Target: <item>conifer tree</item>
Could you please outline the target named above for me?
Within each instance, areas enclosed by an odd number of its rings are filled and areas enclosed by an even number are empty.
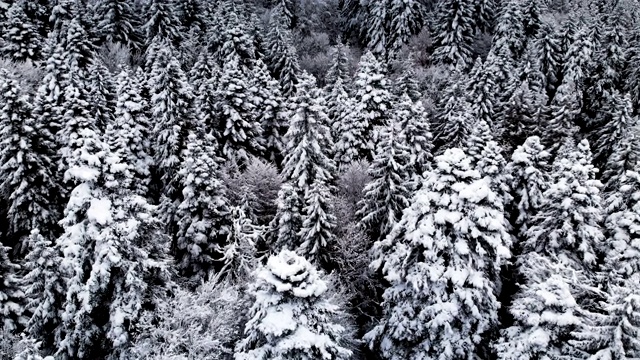
[[[3,24],[3,32],[0,44],[0,53],[7,58],[17,62],[30,60],[35,61],[40,60],[41,56],[43,42],[37,28],[35,23],[27,17],[24,11],[25,2],[20,1],[16,1],[9,8],[6,15],[7,19]]]
[[[287,103],[283,97],[278,85],[278,82],[272,78],[265,65],[261,60],[257,60],[253,70],[253,79],[255,86],[254,96],[255,108],[255,119],[259,123],[262,130],[261,137],[261,143],[264,153],[264,158],[280,166],[284,156],[284,149],[283,138],[288,126],[288,111],[286,107]]]
[[[552,99],[559,84],[561,77],[561,69],[563,58],[562,47],[556,31],[550,24],[542,25],[540,37],[536,42],[537,53],[541,72],[545,75],[546,92],[549,99]]]
[[[29,254],[25,257],[24,268],[25,274],[22,280],[25,285],[26,309],[31,316],[24,330],[30,339],[34,339],[41,343],[41,349],[45,355],[53,354],[56,342],[60,340],[60,326],[62,322],[62,312],[66,294],[66,279],[65,274],[60,268],[62,255],[52,242],[43,236],[38,228],[33,229],[28,239],[29,245]]]
[[[234,359],[239,360],[281,358],[313,359],[319,356],[332,359],[349,359],[352,355],[352,351],[345,347],[346,328],[338,323],[342,314],[340,308],[328,298],[328,284],[308,261],[292,252],[284,250],[277,255],[271,256],[264,267],[260,268],[256,274],[257,279],[252,288],[255,301],[249,312],[250,320],[245,324],[244,338],[237,344]]]
[[[93,11],[94,21],[96,25],[95,33],[100,38],[101,42],[108,42],[119,43],[133,49],[139,49],[142,45],[142,34],[139,33],[139,27],[141,19],[136,13],[135,5],[130,2],[123,0],[107,0],[95,2]]]
[[[104,130],[107,123],[112,122],[113,112],[112,108],[115,108],[116,97],[115,92],[115,82],[112,75],[103,63],[99,61],[94,61],[88,66],[87,73],[87,90],[90,101],[91,108],[91,112],[95,118],[98,129]]]
[[[542,132],[540,123],[542,112],[541,110],[544,105],[541,95],[537,94],[533,91],[529,81],[525,80],[518,87],[503,108],[502,112],[498,116],[501,121],[504,134],[509,136],[502,136],[506,142],[505,149],[508,153],[510,149],[514,149],[531,136],[540,136]]]
[[[629,132],[637,122],[637,118],[633,116],[633,107],[630,95],[623,95],[614,90],[601,109],[603,116],[598,127],[593,131],[594,155],[594,160],[596,164],[604,164],[606,160],[611,156],[614,148],[621,143],[625,133]]]
[[[335,245],[335,236],[336,218],[332,213],[330,193],[327,184],[321,180],[315,180],[310,186],[305,195],[305,205],[303,209],[302,219],[302,227],[299,234],[300,242],[299,252],[312,263],[317,264],[323,268],[328,269],[332,268],[332,260],[330,256],[330,251]]]
[[[373,161],[368,171],[372,181],[365,186],[363,193],[363,197],[359,204],[359,209],[357,213],[360,219],[360,226],[370,234],[372,239],[384,239],[399,220],[403,210],[409,205],[410,191],[410,183],[412,172],[408,167],[412,165],[409,151],[401,132],[401,124],[392,122],[381,135],[381,141]]]
[[[360,60],[359,67],[354,79],[354,98],[356,106],[356,119],[354,120],[362,130],[363,147],[361,150],[360,156],[369,160],[373,159],[376,143],[375,128],[388,125],[389,115],[392,108],[392,95],[388,89],[389,85],[388,81],[385,76],[383,66],[371,52],[366,52]]]
[[[360,159],[366,158],[366,155],[370,153],[371,146],[364,136],[366,128],[366,122],[361,121],[356,112],[356,104],[355,99],[349,96],[343,87],[336,85],[333,93],[329,95],[329,117],[332,124],[331,131],[335,142],[334,159],[338,168],[342,169],[354,162]]]
[[[442,97],[442,103],[438,108],[434,133],[436,152],[442,152],[442,150],[447,148],[462,147],[470,133],[474,120],[471,114],[471,106],[467,100],[462,88],[455,80],[447,86]]]
[[[7,213],[9,225],[4,244],[14,243],[19,255],[24,255],[27,244],[23,241],[35,227],[45,228],[45,236],[53,236],[57,231],[59,187],[55,175],[55,165],[49,154],[42,146],[51,146],[50,138],[33,116],[33,110],[30,104],[30,99],[23,94],[17,80],[11,78],[5,70],[0,75],[0,101],[3,105],[0,109],[0,175],[0,192],[7,203]]]
[[[94,58],[94,54],[95,46],[86,29],[84,28],[80,18],[76,15],[69,21],[64,23],[62,30],[62,38],[58,41],[64,51],[63,56],[64,60],[71,70],[80,71],[86,71]]]
[[[239,65],[239,59],[234,57],[224,65],[216,93],[218,101],[219,131],[220,137],[219,141],[223,156],[227,159],[233,158],[242,166],[248,165],[250,155],[259,156],[263,149],[260,143],[260,136],[262,132],[262,128],[255,118],[255,106],[253,95],[251,91],[250,74],[247,69]]]
[[[339,80],[340,80],[344,86],[348,81],[350,77],[350,66],[347,52],[349,48],[343,44],[337,44],[332,50],[331,64],[325,78],[325,84],[332,90]]]
[[[242,15],[249,11],[240,3],[236,4],[233,0],[229,2],[234,4],[232,4],[230,9],[228,10],[222,23],[224,27],[220,31],[220,47],[217,51],[217,56],[221,66],[224,66],[226,62],[233,58],[237,58],[242,66],[251,67],[253,62],[257,57],[256,50],[254,44],[254,40],[251,36],[248,21]]]
[[[526,37],[524,27],[524,16],[522,6],[520,0],[511,0],[506,2],[498,18],[492,45],[495,50],[503,51],[507,53],[511,59],[518,59],[522,54],[526,47]]]
[[[213,134],[217,139],[219,136],[218,132],[219,128],[218,120],[216,113],[217,100],[216,95],[217,85],[221,71],[212,55],[205,51],[201,51],[189,74],[190,81],[194,89],[195,95],[195,107],[198,112],[198,117],[200,122],[205,128],[207,132]]]
[[[411,177],[415,177],[422,178],[424,172],[430,169],[433,158],[433,136],[430,130],[430,125],[426,116],[426,112],[421,102],[412,103],[409,97],[405,94],[396,105],[394,112],[394,121],[398,124],[401,131],[400,135],[407,148],[409,156],[408,167],[408,172]]]
[[[298,235],[302,227],[303,222],[302,218],[304,202],[304,199],[299,198],[299,194],[291,184],[285,182],[278,193],[277,206],[277,213],[271,225],[271,230],[273,233],[273,245],[271,246],[272,252],[276,253],[283,249],[295,250],[300,244]]]
[[[564,83],[558,87],[556,94],[549,108],[549,114],[547,118],[547,122],[544,126],[546,130],[544,139],[544,144],[551,149],[555,149],[567,139],[574,137],[577,131],[576,119],[580,112],[579,100],[576,85],[570,82]]]
[[[433,33],[435,49],[433,55],[435,62],[443,64],[459,70],[464,70],[468,68],[472,65],[472,44],[474,39],[476,23],[474,19],[474,14],[475,8],[474,1],[464,0],[446,0],[438,3],[436,21],[433,26]]]
[[[580,26],[574,35],[572,41],[568,47],[563,60],[563,68],[562,70],[563,82],[570,81],[576,84],[580,90],[583,90],[582,86],[585,79],[590,73],[589,65],[592,59],[594,48],[594,42],[588,29],[586,26]]]
[[[331,146],[330,132],[327,126],[328,122],[325,105],[319,89],[315,88],[315,80],[309,75],[304,75],[297,87],[297,95],[293,100],[293,115],[289,129],[285,136],[286,150],[282,173],[284,179],[296,188],[300,199],[304,199],[308,190],[313,183],[319,183],[330,184],[333,179],[335,165],[326,152]]]
[[[639,279],[637,275],[623,280],[620,285],[611,285],[607,295],[606,301],[603,306],[604,314],[592,312],[588,324],[573,334],[577,339],[573,341],[571,345],[578,350],[578,355],[595,359],[632,359],[640,356],[640,342],[638,338],[640,331],[640,297],[638,293],[640,289]]]
[[[3,278],[0,282],[0,329],[8,333],[12,333],[20,330],[25,325],[27,320],[24,313],[24,296],[18,276],[18,271],[20,270],[20,266],[12,262],[8,255],[11,250],[10,248],[0,245],[0,274]]]
[[[150,120],[155,123],[153,134],[154,141],[153,146],[155,151],[154,158],[156,167],[162,180],[162,185],[165,195],[172,196],[173,190],[170,184],[174,178],[179,165],[182,161],[188,132],[202,130],[195,116],[193,106],[194,97],[192,87],[188,84],[186,76],[182,69],[178,60],[167,46],[160,50],[153,64],[149,81],[149,86],[151,90],[151,97],[150,106],[153,112]]]
[[[425,18],[426,10],[422,2],[413,0],[406,1],[402,0],[391,0],[389,9],[390,13],[389,35],[387,49],[391,54],[398,52],[402,46],[406,44],[410,38],[421,30],[425,22]]]
[[[611,156],[607,159],[601,179],[605,186],[605,192],[616,192],[619,185],[621,177],[625,175],[625,171],[634,170],[640,160],[640,139],[637,135],[637,125],[633,125],[624,134],[619,143],[615,145]]]
[[[149,42],[156,37],[163,39],[171,43],[177,43],[181,37],[180,34],[180,23],[177,15],[177,11],[173,2],[169,0],[151,0],[146,11],[148,18],[147,22],[143,26],[144,32],[146,37],[146,41]]]
[[[218,164],[219,160],[212,156],[215,152],[214,147],[215,139],[210,135],[206,135],[204,139],[199,138],[195,133],[189,135],[183,162],[177,175],[181,187],[182,201],[177,207],[175,216],[178,224],[175,247],[176,266],[182,275],[197,279],[205,279],[209,271],[213,269],[216,257],[215,250],[223,246],[229,230],[228,202],[218,175]]]
[[[394,93],[398,96],[402,96],[405,94],[409,97],[411,101],[416,102],[422,98],[421,85],[419,82],[417,75],[414,69],[415,65],[410,57],[406,62],[405,67],[398,77],[395,80],[393,88]]]
[[[468,85],[469,101],[472,106],[473,113],[478,120],[486,122],[490,129],[496,129],[495,122],[495,116],[494,105],[496,101],[494,94],[496,87],[491,75],[486,67],[490,64],[483,64],[480,59],[477,59],[470,74],[470,82]]]
[[[216,250],[220,255],[219,261],[223,264],[220,271],[215,279],[220,279],[224,278],[232,283],[242,285],[244,281],[247,281],[256,264],[256,244],[262,235],[261,227],[254,225],[245,210],[244,206],[235,206],[230,209],[230,221],[228,233],[224,246],[216,246]]]
[[[547,163],[549,155],[545,150],[538,137],[533,136],[528,138],[525,142],[514,151],[510,162],[507,166],[506,171],[511,177],[511,182],[509,185],[512,191],[514,212],[512,216],[511,223],[514,228],[516,236],[520,239],[525,239],[527,232],[531,225],[532,220],[540,210],[544,203],[545,199],[543,195],[548,188]]]
[[[603,215],[600,195],[601,183],[595,178],[597,171],[592,164],[592,157],[588,142],[584,139],[573,152],[556,160],[556,172],[553,182],[544,194],[545,201],[528,232],[528,238],[524,244],[524,252],[535,252],[550,257],[552,261],[560,260],[575,270],[593,269],[597,258],[596,252],[604,238],[601,225]]]
[[[116,101],[113,121],[116,129],[122,133],[110,139],[124,142],[118,146],[110,144],[113,152],[117,148],[122,151],[118,155],[123,162],[132,165],[133,178],[132,185],[136,194],[144,197],[148,196],[151,176],[150,171],[153,161],[150,148],[152,128],[146,114],[146,100],[141,97],[142,90],[130,70],[123,69],[116,79]]]
[[[381,322],[364,337],[371,347],[380,352],[383,358],[392,360],[432,357],[442,359],[472,358],[483,351],[487,341],[482,339],[490,334],[498,323],[498,299],[500,267],[510,255],[510,238],[507,232],[507,223],[497,196],[489,187],[489,183],[471,168],[470,159],[460,149],[450,149],[436,158],[437,167],[427,176],[423,188],[412,198],[410,207],[404,211],[402,219],[387,238],[374,244],[375,259],[371,268],[380,269],[390,285],[384,292],[383,315]]]
[[[292,43],[292,35],[288,30],[283,28],[280,18],[275,18],[270,22],[266,40],[266,61],[271,72],[274,78],[278,80],[284,96],[289,97],[294,95],[300,72],[297,55],[294,47]]]
[[[619,184],[607,199],[607,216],[604,224],[607,236],[610,240],[606,242],[600,250],[607,255],[604,261],[604,267],[608,272],[611,279],[624,278],[629,278],[636,274],[640,273],[640,268],[638,261],[640,254],[640,245],[637,240],[640,236],[635,227],[640,223],[640,205],[638,197],[640,193],[640,174],[634,171],[627,171],[619,180]]]

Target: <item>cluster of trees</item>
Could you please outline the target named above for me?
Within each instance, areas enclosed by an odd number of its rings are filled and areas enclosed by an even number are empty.
[[[640,9],[634,1],[442,0],[328,1],[152,0],[18,0],[0,3],[0,357],[16,359],[362,359],[634,359],[640,357],[640,42]]]

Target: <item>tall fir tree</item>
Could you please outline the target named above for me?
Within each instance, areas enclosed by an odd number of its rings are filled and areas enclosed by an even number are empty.
[[[26,324],[27,319],[24,313],[24,294],[21,288],[21,284],[18,275],[20,266],[12,262],[9,256],[10,248],[0,245],[0,274],[3,278],[0,282],[0,329],[9,334],[19,332]]]
[[[180,27],[180,22],[177,14],[177,10],[173,1],[167,0],[153,0],[148,3],[145,13],[147,13],[148,19],[143,27],[147,43],[150,43],[156,36],[167,41],[176,44],[181,38]]]
[[[234,359],[239,360],[279,358],[288,358],[311,359],[320,356],[337,360],[350,358],[353,352],[346,347],[345,337],[347,329],[340,324],[341,309],[328,298],[328,283],[321,278],[321,274],[308,261],[292,252],[286,250],[269,258],[266,265],[256,272],[256,280],[252,287],[254,303],[249,312],[249,319],[245,326],[244,337],[237,343]]]
[[[300,246],[298,250],[305,258],[324,269],[332,269],[334,266],[331,256],[331,251],[335,246],[335,230],[337,220],[333,214],[333,210],[331,204],[331,196],[328,185],[322,180],[317,179],[310,185],[305,197],[305,205],[302,214],[302,227],[299,234],[300,240]]]
[[[104,1],[99,1],[95,3],[93,10],[94,21],[96,25],[95,32],[102,42],[111,42],[121,44],[135,50],[139,50],[142,45],[142,35],[139,30],[142,20],[140,16],[136,13],[136,8],[134,4],[130,2],[122,0],[108,0]]]
[[[265,57],[269,68],[274,78],[278,80],[284,96],[289,97],[294,95],[295,91],[295,85],[299,82],[300,68],[298,62],[298,57],[295,49],[293,45],[292,35],[290,31],[284,28],[280,18],[276,17],[269,24],[269,30],[267,34],[266,41],[267,47]]]
[[[475,10],[474,1],[464,0],[447,0],[438,3],[437,11],[437,20],[433,25],[433,36],[435,49],[433,55],[435,62],[440,63],[459,70],[465,70],[472,65],[472,48],[477,24],[474,18],[474,12]]]
[[[295,250],[300,243],[298,235],[302,227],[303,222],[302,217],[302,213],[304,204],[295,187],[288,183],[284,183],[278,193],[277,206],[277,213],[271,225],[272,239],[271,251],[276,254],[281,250],[286,249],[291,250]]]
[[[401,124],[392,121],[381,135],[381,141],[373,161],[368,171],[372,181],[363,188],[363,197],[359,204],[359,209],[357,213],[360,219],[360,226],[370,234],[372,239],[379,240],[384,239],[399,220],[403,211],[409,204],[409,199],[411,194],[410,185],[412,172],[410,168],[411,163],[409,150],[401,134]]]
[[[425,172],[431,169],[431,165],[433,161],[433,136],[430,130],[430,126],[426,112],[421,102],[412,103],[408,95],[404,94],[398,102],[394,111],[394,122],[396,122],[401,130],[400,136],[407,147],[409,158],[407,171],[414,182],[413,189],[417,188],[417,182],[421,181]]]
[[[33,61],[40,61],[42,54],[42,50],[43,40],[35,23],[25,13],[25,2],[21,1],[15,1],[9,8],[6,15],[7,19],[3,26],[3,33],[0,42],[0,52],[8,59],[19,62],[28,60]]]
[[[372,160],[375,152],[377,128],[387,126],[389,119],[389,114],[392,108],[392,95],[389,90],[390,85],[385,75],[385,70],[382,63],[374,56],[372,52],[367,52],[361,57],[358,70],[355,76],[354,83],[354,97],[356,108],[356,119],[354,120],[363,131],[362,136],[363,147],[360,156],[368,160]]]
[[[54,175],[56,166],[45,147],[52,146],[50,137],[34,117],[33,110],[28,97],[21,92],[21,84],[5,71],[0,71],[0,100],[4,104],[0,110],[0,158],[0,190],[6,203],[9,226],[3,243],[13,245],[21,258],[27,249],[25,240],[33,228],[44,228],[45,235],[50,239],[56,235],[59,212],[58,198],[60,191],[57,179]]]
[[[325,77],[325,84],[332,90],[339,80],[340,80],[344,86],[350,79],[350,61],[348,55],[348,47],[343,44],[338,44],[332,49],[330,66]]]
[[[510,238],[507,232],[507,223],[497,196],[489,187],[489,183],[471,168],[470,158],[459,149],[451,149],[436,158],[437,166],[427,178],[423,188],[412,198],[410,207],[403,213],[402,219],[387,238],[374,244],[375,259],[371,267],[381,269],[389,285],[383,296],[383,316],[381,322],[364,337],[371,347],[380,352],[384,359],[399,359],[436,357],[440,359],[471,358],[486,351],[487,338],[498,324],[500,266],[510,257]]]
[[[436,115],[434,130],[434,143],[436,151],[442,153],[446,148],[462,147],[466,142],[471,130],[474,120],[472,116],[471,107],[464,94],[462,86],[454,80],[448,84],[441,99]]]

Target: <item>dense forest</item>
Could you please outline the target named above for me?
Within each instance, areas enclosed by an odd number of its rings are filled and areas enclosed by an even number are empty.
[[[4,0],[0,2],[0,358],[19,360],[124,359],[301,360],[623,360],[640,358],[640,4],[635,0]]]

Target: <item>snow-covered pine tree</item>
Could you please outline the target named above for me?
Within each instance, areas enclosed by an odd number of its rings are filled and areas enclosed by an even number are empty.
[[[408,168],[413,165],[410,158],[409,150],[402,133],[402,124],[393,121],[381,132],[381,140],[374,158],[368,170],[371,180],[365,187],[363,191],[363,197],[359,204],[359,209],[356,215],[360,220],[360,226],[369,233],[373,240],[383,240],[399,220],[404,209],[408,207],[411,194],[413,170]]]
[[[425,23],[426,9],[424,5],[421,1],[413,0],[391,0],[389,10],[389,26],[388,24],[389,37],[387,40],[387,51],[391,54],[396,53],[409,41],[410,37],[420,32]]]
[[[418,76],[415,70],[416,65],[411,54],[409,57],[404,63],[404,67],[398,77],[395,79],[392,90],[396,96],[402,96],[406,93],[412,101],[415,102],[419,101],[423,96],[421,89],[421,84]]]
[[[567,340],[572,332],[581,322],[579,315],[580,310],[577,301],[572,293],[573,288],[577,282],[585,279],[569,269],[563,262],[554,262],[544,255],[533,252],[521,257],[519,261],[520,267],[519,271],[523,278],[518,292],[515,296],[509,309],[515,324],[502,331],[502,336],[493,345],[497,359],[502,360],[523,360],[561,358],[567,354]]]
[[[62,37],[59,41],[59,43],[64,50],[63,56],[64,60],[71,70],[76,71],[85,71],[94,59],[95,53],[95,46],[87,31],[84,27],[79,16],[75,16],[69,21],[64,23]]]
[[[143,26],[144,33],[147,43],[150,43],[156,36],[171,43],[176,44],[181,37],[180,28],[181,27],[179,19],[177,15],[177,10],[174,2],[170,0],[150,0],[147,5],[145,12],[147,15],[148,19]]]
[[[0,244],[0,275],[2,280],[0,282],[0,329],[9,333],[19,332],[26,324],[27,320],[24,311],[24,295],[20,281],[18,277],[20,266],[12,262],[8,255],[11,249]]]
[[[176,182],[180,187],[181,201],[177,207],[175,217],[177,224],[177,231],[175,235],[174,252],[176,260],[176,267],[183,276],[198,280],[207,278],[209,271],[215,267],[214,262],[218,256],[215,252],[224,245],[228,234],[230,225],[228,203],[222,184],[219,178],[219,165],[220,159],[215,158],[215,140],[209,133],[203,137],[192,133],[188,136],[183,161],[177,174]]]
[[[247,19],[244,15],[250,13],[244,3],[233,1],[225,1],[231,4],[229,9],[220,23],[224,26],[220,30],[220,34],[215,36],[220,37],[220,47],[216,52],[221,68],[230,59],[237,57],[240,64],[246,67],[251,67],[252,63],[257,57],[254,40],[250,33],[249,24]]]
[[[595,178],[598,170],[592,165],[592,157],[588,142],[584,140],[578,144],[576,150],[562,158],[557,159],[555,167],[559,173],[553,174],[553,182],[543,196],[546,200],[538,213],[533,219],[523,249],[525,253],[534,252],[547,256],[553,261],[559,261],[576,270],[594,269],[597,258],[596,252],[604,238],[601,223],[603,216],[603,210],[600,195],[601,183]]]
[[[561,70],[563,55],[558,33],[556,29],[551,24],[544,24],[541,29],[539,38],[536,41],[536,46],[540,70],[545,77],[546,93],[549,99],[553,99],[561,77]]]
[[[433,55],[435,62],[443,64],[459,70],[467,70],[472,64],[472,46],[475,35],[476,22],[474,19],[475,1],[467,0],[446,0],[438,3],[436,20],[433,25],[433,33],[435,49]]]
[[[337,83],[340,80],[343,86],[350,80],[350,61],[348,55],[348,47],[345,45],[340,43],[332,49],[331,60],[331,64],[325,77],[325,84],[329,89],[333,91],[333,88]]]
[[[264,154],[264,158],[272,162],[277,166],[281,166],[284,156],[284,150],[283,137],[287,130],[289,120],[288,119],[287,104],[279,88],[278,82],[271,77],[265,64],[260,60],[256,60],[253,70],[253,81],[255,89],[253,99],[255,103],[255,113],[254,117],[260,125],[262,130],[261,137],[261,144]]]
[[[94,22],[96,25],[95,33],[100,39],[100,41],[104,43],[108,42],[119,43],[137,51],[142,47],[142,35],[139,31],[139,26],[142,21],[141,17],[136,12],[135,5],[129,1],[123,0],[106,0],[95,2],[93,9]]]
[[[510,238],[499,197],[489,188],[489,184],[471,165],[471,160],[461,149],[450,149],[436,158],[436,167],[427,177],[422,189],[412,198],[410,207],[404,211],[402,219],[387,238],[374,244],[375,259],[371,268],[380,269],[390,285],[384,292],[383,315],[381,322],[364,337],[371,347],[380,352],[384,359],[395,360],[414,358],[460,359],[473,357],[484,352],[488,342],[486,338],[498,324],[498,293],[500,285],[500,267],[510,256]]]
[[[299,81],[300,71],[297,54],[292,42],[292,35],[290,31],[284,28],[280,17],[277,16],[270,21],[266,41],[266,62],[274,78],[278,80],[284,96],[289,97],[295,95],[296,85]]]
[[[630,96],[621,94],[613,89],[611,94],[600,109],[601,113],[601,117],[597,120],[599,123],[597,127],[591,134],[594,147],[594,163],[600,165],[604,165],[606,161],[612,154],[615,147],[621,143],[626,133],[630,132],[638,122],[637,117],[633,116],[633,108],[632,101]]]
[[[303,222],[302,218],[302,214],[304,203],[304,199],[299,198],[299,194],[291,184],[285,182],[278,193],[277,206],[277,212],[275,217],[270,226],[272,232],[270,249],[273,253],[277,253],[281,250],[285,249],[294,250],[300,245],[299,237],[298,235],[302,227]]]
[[[33,61],[38,61],[41,57],[43,41],[35,23],[27,17],[24,10],[25,2],[21,1],[15,1],[9,8],[6,14],[7,18],[3,25],[3,32],[0,42],[0,53],[6,58],[18,62],[30,60]]]
[[[563,142],[574,137],[578,131],[576,123],[577,117],[580,112],[580,108],[576,85],[572,81],[559,86],[548,110],[549,114],[544,125],[545,130],[543,139],[543,143],[554,153]]]
[[[219,254],[221,264],[220,271],[216,276],[216,282],[219,279],[225,279],[231,283],[243,286],[248,279],[257,264],[256,257],[257,250],[256,245],[262,235],[262,228],[253,224],[252,220],[248,217],[244,206],[235,206],[230,209],[228,234],[224,246],[216,246],[216,250]]]
[[[219,141],[223,156],[227,159],[233,158],[242,167],[247,165],[251,155],[257,156],[261,154],[263,149],[260,143],[260,136],[263,130],[255,117],[255,106],[251,85],[251,74],[247,68],[240,65],[238,57],[232,57],[224,64],[216,92],[216,97],[218,101],[218,111]]]
[[[390,0],[382,0],[365,3],[364,9],[366,14],[363,18],[362,28],[366,41],[366,49],[381,58],[386,58],[390,49],[390,40],[391,32],[389,20],[392,18],[391,11],[391,5]]]
[[[5,71],[1,70],[0,78],[0,113],[0,192],[7,205],[8,228],[2,243],[6,245],[12,244],[21,258],[25,253],[27,245],[24,240],[34,228],[45,228],[45,235],[50,239],[56,236],[59,211],[58,197],[60,192],[59,186],[54,175],[56,165],[51,158],[49,150],[42,147],[51,146],[50,137],[34,117],[30,100],[21,90],[21,84]]]
[[[328,185],[322,179],[316,179],[310,186],[307,191],[305,197],[305,204],[301,218],[302,222],[302,227],[299,234],[300,241],[300,245],[297,251],[310,261],[324,269],[333,269],[333,262],[330,255],[330,251],[335,245],[335,233],[336,221],[331,204],[331,196]]]
[[[263,360],[277,358],[287,359],[291,358],[308,360],[320,357],[326,359],[349,359],[352,355],[352,351],[346,347],[346,338],[347,329],[341,324],[344,320],[340,306],[331,300],[327,281],[323,280],[320,273],[308,261],[292,252],[283,249],[279,254],[270,257],[266,265],[257,271],[256,280],[252,287],[255,302],[250,310],[250,318],[245,327],[244,338],[236,344],[235,360]]]
[[[640,138],[638,134],[637,124],[627,130],[618,144],[616,144],[611,155],[607,160],[604,169],[601,180],[605,186],[604,190],[608,193],[617,191],[622,176],[624,176],[625,172],[630,170],[635,171],[640,160]]]
[[[335,167],[334,163],[327,153],[331,146],[330,132],[327,125],[329,122],[323,97],[320,90],[315,87],[315,80],[311,75],[303,74],[297,87],[297,96],[292,99],[292,109],[293,115],[289,129],[285,137],[285,145],[286,153],[282,173],[284,180],[290,183],[296,190],[300,199],[304,199],[309,189],[313,183],[331,184]]]
[[[358,117],[357,112],[355,99],[347,94],[346,90],[342,85],[341,81],[337,81],[339,82],[333,87],[332,92],[328,97],[328,113],[331,124],[331,129],[332,137],[335,141],[334,154],[334,159],[338,168],[342,169],[354,162],[366,157],[370,152],[370,144],[364,137],[367,124]]]
[[[116,103],[115,82],[111,73],[102,61],[95,60],[88,66],[86,79],[87,83],[87,90],[90,101],[91,111],[95,119],[97,127],[102,131],[105,129],[106,125],[112,121],[113,113]]]
[[[583,25],[578,28],[571,40],[572,40],[564,56],[562,74],[563,82],[570,81],[576,84],[579,90],[583,90],[583,84],[586,77],[591,73],[590,69],[594,48],[594,40],[587,26]]]
[[[354,99],[356,107],[356,117],[353,121],[357,123],[359,128],[362,128],[362,137],[363,147],[361,150],[360,157],[372,160],[375,153],[375,148],[377,140],[377,128],[387,126],[391,111],[393,106],[392,101],[392,95],[389,90],[390,85],[385,75],[385,70],[382,63],[369,51],[362,56],[360,60],[359,65],[354,81]]]
[[[544,147],[537,136],[530,137],[520,146],[513,153],[511,159],[505,170],[511,177],[511,181],[510,186],[513,199],[513,211],[511,222],[514,229],[514,233],[520,240],[524,240],[533,218],[537,215],[544,203],[545,199],[543,195],[549,185],[549,181],[547,171],[549,154],[545,151]]]
[[[607,216],[605,222],[606,235],[610,240],[606,242],[600,250],[605,254],[604,267],[609,273],[611,279],[619,278],[630,278],[633,274],[640,274],[640,266],[638,261],[640,257],[640,234],[637,230],[640,223],[640,174],[634,171],[627,171],[619,180],[616,188],[610,194],[606,200],[607,206]]]
[[[507,53],[510,58],[516,60],[522,55],[526,47],[526,39],[524,27],[524,18],[522,2],[519,0],[510,0],[503,3],[503,8],[497,20],[493,37],[493,42],[492,47],[497,50]]]
[[[197,110],[200,123],[205,127],[206,132],[213,134],[217,139],[219,136],[218,131],[219,127],[217,123],[216,109],[217,103],[216,93],[217,85],[220,75],[220,69],[212,55],[206,51],[202,50],[199,55],[195,63],[189,73],[189,78],[195,93],[195,107]]]
[[[436,114],[436,122],[434,130],[434,142],[436,153],[442,153],[445,149],[457,147],[461,148],[467,141],[475,120],[472,116],[471,107],[464,93],[462,85],[453,79],[447,86],[441,99],[441,103]]]
[[[160,49],[155,58],[149,80],[149,85],[151,92],[151,100],[149,104],[153,112],[150,120],[155,123],[153,134],[153,142],[155,166],[160,176],[163,190],[165,195],[172,197],[174,190],[171,185],[179,166],[183,159],[183,152],[185,148],[188,131],[199,131],[203,130],[198,122],[193,108],[194,96],[192,87],[188,84],[186,76],[178,60],[165,42],[165,47]]]
[[[132,185],[135,193],[143,197],[148,196],[151,176],[150,171],[153,161],[150,144],[152,128],[145,112],[146,106],[146,100],[142,98],[141,84],[137,83],[134,73],[128,69],[122,69],[116,79],[116,99],[113,123],[121,134],[110,139],[125,142],[118,147],[123,152],[118,155],[123,162],[131,165],[133,174]],[[113,150],[115,145],[110,144]]]
[[[62,313],[66,296],[66,278],[64,272],[59,268],[62,261],[62,255],[52,242],[42,235],[39,229],[34,228],[28,238],[29,246],[29,252],[24,261],[24,268],[25,274],[22,279],[25,289],[26,309],[30,317],[25,329],[28,338],[39,342],[41,350],[45,356],[55,352],[56,342],[60,340],[59,327],[62,323]]]
[[[490,129],[496,130],[494,105],[497,100],[494,94],[497,91],[496,86],[492,78],[492,74],[487,68],[491,64],[484,64],[478,57],[471,71],[469,78],[469,83],[467,86],[469,101],[471,108],[476,119],[486,122]]]
[[[503,107],[502,113],[497,116],[500,120],[503,131],[503,138],[506,143],[505,148],[506,152],[511,153],[510,149],[514,149],[531,136],[541,136],[542,130],[539,124],[544,104],[541,94],[536,94],[530,85],[529,81],[525,80],[518,86],[509,100]]]
[[[603,307],[604,313],[592,313],[586,326],[573,333],[576,340],[571,341],[571,345],[578,350],[578,356],[582,355],[585,358],[601,360],[608,359],[632,359],[640,357],[640,280],[638,274],[625,279],[619,284],[611,284]]]
[[[433,160],[433,136],[430,130],[430,125],[426,115],[426,112],[420,101],[412,103],[408,95],[404,94],[397,103],[394,112],[394,122],[397,123],[401,131],[400,136],[407,149],[409,155],[407,172],[409,176],[414,179],[413,190],[417,189],[415,181],[421,181],[425,171],[431,169],[431,164]]]

